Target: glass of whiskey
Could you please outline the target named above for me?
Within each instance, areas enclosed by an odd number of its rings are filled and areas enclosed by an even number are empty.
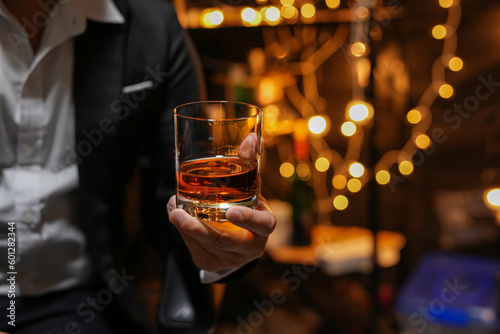
[[[261,154],[262,120],[262,110],[256,106],[239,102],[217,101],[201,101],[180,105],[174,109],[175,153],[176,187],[176,204],[178,208],[182,208],[192,216],[200,220],[214,222],[223,222],[227,220],[225,214],[229,207],[239,205],[255,208],[257,204],[259,193],[259,177]]]

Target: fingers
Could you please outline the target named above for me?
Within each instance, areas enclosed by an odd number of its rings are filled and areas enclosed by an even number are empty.
[[[272,212],[267,209],[267,205],[262,205],[255,210],[246,207],[238,206],[228,209],[226,216],[230,222],[242,228],[261,236],[266,236],[266,237],[272,233],[276,226],[276,218]]]
[[[258,151],[259,145],[258,137],[256,133],[250,133],[243,141],[240,146],[239,148],[238,155],[242,158],[249,159],[253,158],[257,155]]]
[[[215,223],[211,224],[202,222],[192,217],[182,209],[175,209],[170,212],[169,217],[170,221],[179,231],[183,237],[187,237],[215,250],[224,250],[239,253],[244,253],[248,251],[249,245],[255,237],[249,231],[242,229],[227,228],[223,223]]]

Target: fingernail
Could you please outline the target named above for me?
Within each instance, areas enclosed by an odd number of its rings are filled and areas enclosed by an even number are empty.
[[[235,210],[230,211],[230,215],[232,219],[230,220],[237,221],[241,221],[243,217],[241,213],[238,209],[233,209]]]

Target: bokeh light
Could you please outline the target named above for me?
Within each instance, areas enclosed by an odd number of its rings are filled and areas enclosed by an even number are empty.
[[[297,165],[296,170],[297,175],[300,179],[305,180],[309,179],[311,175],[311,171],[309,165],[309,164],[303,162]]]
[[[335,9],[339,7],[340,5],[340,0],[327,0],[325,1],[327,6],[327,7],[331,9]]]
[[[349,167],[349,172],[351,176],[356,177],[360,177],[364,174],[365,170],[364,166],[361,163],[357,162],[353,162]]]
[[[406,160],[400,162],[398,168],[401,174],[405,175],[409,175],[413,172],[414,168],[413,162]]]
[[[448,68],[449,66],[450,70],[457,72],[461,70],[462,69],[464,64],[462,59],[459,57],[454,57],[450,59],[448,63]]]
[[[314,134],[318,135],[322,134],[327,131],[328,126],[328,122],[325,116],[321,116],[317,115],[310,118],[308,124],[309,131]]]
[[[333,202],[334,208],[341,211],[346,209],[348,206],[349,201],[348,200],[346,196],[342,195],[337,195],[333,200]]]
[[[416,124],[420,122],[422,118],[422,115],[420,111],[416,109],[413,109],[409,111],[406,116],[409,123],[414,124]]]
[[[319,157],[315,162],[315,167],[318,171],[323,172],[327,171],[329,169],[330,165],[330,163],[328,159],[324,157]]]
[[[345,188],[347,183],[347,179],[344,175],[338,174],[339,175],[335,175],[332,180],[332,184],[334,188],[340,190]]]
[[[446,37],[447,31],[446,27],[442,25],[437,25],[433,27],[432,32],[431,32],[433,37],[436,39],[442,39]]]
[[[446,83],[439,86],[438,92],[441,97],[445,99],[448,99],[452,97],[454,93],[454,91],[453,87],[449,84]]]
[[[293,165],[289,162],[284,162],[286,163],[282,163],[279,169],[280,175],[283,177],[287,178],[293,176],[295,169]]]
[[[316,9],[314,5],[309,3],[307,3],[302,6],[300,11],[303,18],[304,17],[306,19],[310,19],[314,17],[316,12]]]
[[[341,127],[341,133],[346,136],[349,137],[355,134],[357,129],[356,125],[352,122],[349,121],[345,122],[344,122]]]
[[[362,184],[360,180],[355,178],[351,179],[347,182],[347,188],[350,192],[355,193],[360,191],[362,187]]]
[[[416,136],[415,141],[416,146],[421,149],[428,149],[431,145],[431,140],[428,135],[424,134],[418,134],[420,135]]]
[[[265,19],[270,23],[275,23],[279,22],[280,18],[280,10],[276,7],[273,6],[268,8],[265,11]]]
[[[494,188],[496,189],[491,189],[487,191],[486,196],[487,203],[495,207],[500,207],[500,189],[498,188]]]
[[[389,183],[391,179],[391,177],[390,173],[386,170],[381,170],[377,172],[375,177],[378,184],[385,185]]]

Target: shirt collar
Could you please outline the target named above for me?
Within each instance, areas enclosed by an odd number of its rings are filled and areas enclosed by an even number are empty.
[[[59,4],[59,6],[64,7],[69,4],[72,8],[75,4],[80,14],[83,18],[105,23],[124,24],[125,19],[112,0],[67,0],[67,1]],[[7,19],[11,19],[9,12],[2,1],[0,0],[0,15]],[[65,10],[62,8],[58,8],[61,10]]]
[[[80,8],[87,18],[91,20],[107,23],[121,24],[125,22],[125,19],[112,0],[78,0],[79,2]],[[71,1],[76,1],[74,0],[68,0]]]

